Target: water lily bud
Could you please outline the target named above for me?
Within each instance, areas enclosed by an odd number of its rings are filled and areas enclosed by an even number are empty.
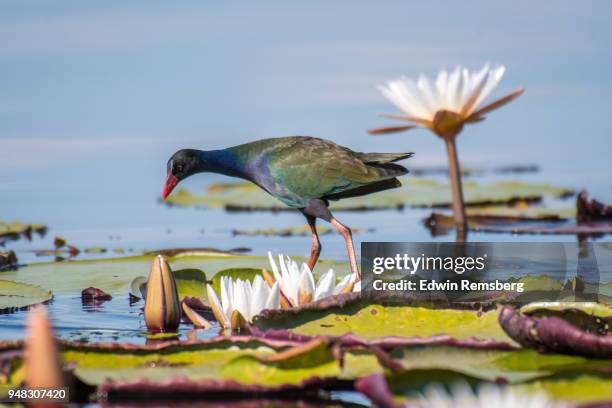
[[[301,274],[298,289],[298,305],[304,305],[311,302],[313,298],[315,290],[313,276],[310,270],[303,268]]]
[[[26,326],[25,354],[24,358],[25,374],[25,382],[29,388],[56,388],[63,387],[64,383],[57,346],[48,318],[47,312],[44,306],[32,308],[28,314]]]
[[[169,332],[176,331],[180,323],[181,313],[180,304],[175,279],[166,258],[161,255],[157,255],[153,261],[148,279],[144,315],[148,329],[154,332]]]

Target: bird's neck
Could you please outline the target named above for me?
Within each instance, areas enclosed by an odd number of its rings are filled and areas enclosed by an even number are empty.
[[[221,150],[199,151],[200,159],[198,168],[198,172],[210,172],[235,177],[245,178],[245,175],[237,157],[230,149],[223,149]]]

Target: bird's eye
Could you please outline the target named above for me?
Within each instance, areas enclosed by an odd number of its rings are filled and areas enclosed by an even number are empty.
[[[183,171],[183,165],[181,164],[177,164],[175,167],[175,172],[180,173],[184,172]]]

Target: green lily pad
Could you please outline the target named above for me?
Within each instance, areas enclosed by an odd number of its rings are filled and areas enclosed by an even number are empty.
[[[217,272],[211,281],[211,285],[217,294],[221,293],[220,290],[220,285],[221,277],[228,277],[232,279],[238,279],[247,280],[252,282],[254,278],[258,275],[263,277],[262,273],[262,269],[248,268],[233,268],[231,269],[227,269]]]
[[[76,362],[75,375],[89,385],[99,385],[106,380],[121,381],[141,380],[164,381],[173,378],[186,378],[190,380],[231,380],[245,385],[254,384],[266,386],[274,386],[282,384],[297,384],[311,377],[338,376],[341,370],[340,364],[327,343],[323,342],[289,349],[283,346],[278,348],[257,340],[238,341],[220,339],[206,343],[175,347],[169,347],[157,350],[127,349],[105,349],[69,347],[63,354],[64,362]]]
[[[564,372],[603,372],[610,367],[609,360],[601,359],[591,359],[583,357],[554,354],[540,354],[535,351],[522,349],[513,351],[472,349],[442,346],[422,346],[418,347],[408,347],[394,350],[391,354],[392,359],[402,366],[402,371],[442,370],[454,373],[459,377],[463,375],[483,381],[503,381],[509,383],[520,383],[547,376]]]
[[[521,307],[520,312],[530,315],[535,315],[539,316],[546,315],[554,315],[558,312],[566,312],[574,310],[579,311],[587,315],[599,318],[607,319],[612,318],[612,306],[594,302],[534,302]]]
[[[308,347],[296,354],[281,358],[274,357],[272,361],[269,356],[259,357],[255,355],[247,355],[235,358],[224,366],[220,373],[221,378],[240,381],[249,384],[264,384],[268,385],[295,384],[312,377],[336,377],[340,375],[341,369],[339,362],[326,342],[315,342],[314,347]]]
[[[603,373],[594,373],[576,372],[563,375],[554,375],[547,378],[539,379],[524,384],[513,386],[519,392],[528,392],[541,391],[556,399],[583,403],[612,402],[612,375]]]
[[[90,247],[84,249],[83,252],[89,254],[102,254],[108,252],[107,248],[101,247]]]
[[[391,336],[414,337],[428,337],[444,334],[456,339],[463,340],[472,338],[513,343],[497,322],[498,310],[481,311],[431,308],[423,306],[390,305],[370,304],[363,302],[357,302],[342,307],[323,310],[303,310],[299,313],[283,313],[263,315],[253,323],[261,330],[284,329],[296,334],[311,336],[321,335],[332,336],[339,336],[351,333],[364,340],[371,341]]]
[[[490,206],[471,208],[466,211],[468,216],[476,220],[485,220],[488,218],[494,220],[496,217],[499,221],[516,219],[518,221],[540,221],[545,220],[556,221],[554,220],[562,221],[576,216],[576,207],[559,207],[551,208],[533,205],[519,205],[514,207],[504,206]]]
[[[146,296],[146,288],[147,278],[143,276],[137,276],[131,283],[129,292],[132,297],[141,299]]]
[[[609,370],[610,365],[609,360],[554,354],[540,354],[532,350],[497,350],[469,349],[437,345],[399,347],[389,354],[379,354],[382,363],[390,369],[385,372],[385,378],[377,385],[371,381],[382,376],[372,376],[357,387],[359,390],[369,395],[377,390],[383,393],[392,392],[386,396],[403,401],[412,400],[428,386],[432,381],[448,387],[458,382],[470,384],[473,388],[484,382],[493,382],[511,387],[519,392],[543,391],[552,399],[576,402],[599,401],[608,401],[611,397],[612,375]],[[361,377],[369,376],[365,372]]]
[[[42,303],[50,300],[53,296],[52,292],[45,290],[38,286],[6,280],[0,280],[0,313],[17,309],[22,309],[32,305]]]
[[[31,237],[32,232],[35,232],[41,235],[45,234],[47,230],[46,226],[39,224],[30,224],[19,222],[20,221],[8,222],[0,221],[0,237],[4,237],[7,236],[16,238],[21,235],[28,237]]]
[[[497,216],[468,216],[468,229],[473,231],[495,233],[530,234],[569,235],[590,235],[595,236],[612,233],[612,222],[608,221],[585,222],[579,223],[571,222],[560,218],[552,219],[522,218]],[[448,234],[450,230],[454,229],[455,224],[452,216],[435,212],[423,220],[424,225],[431,230],[432,235],[437,236]]]
[[[154,255],[135,256],[103,259],[40,263],[28,265],[19,269],[2,272],[3,278],[30,284],[44,286],[56,294],[70,294],[80,293],[83,288],[91,286],[96,287],[113,296],[126,296],[132,282],[136,277],[148,274]],[[168,257],[172,270],[191,269],[198,269],[206,271],[208,279],[214,278],[214,274],[221,270],[237,268],[269,268],[268,256],[209,254],[192,255]],[[332,268],[340,274],[348,274],[350,271],[347,263],[342,263],[326,260],[320,260],[314,273]],[[295,258],[298,262],[304,262],[302,258]]]
[[[389,190],[371,195],[346,199],[332,202],[331,209],[336,210],[384,209],[401,208],[405,206],[420,207],[449,207],[451,202],[451,195],[449,185],[428,179],[418,179],[405,177],[401,179],[403,186],[397,189]],[[223,208],[229,210],[284,210],[288,209],[277,200],[255,185],[250,183],[229,183],[218,185],[211,185],[203,195],[195,194],[183,189],[178,191],[165,200],[168,205]],[[541,184],[530,184],[508,181],[486,185],[467,182],[463,184],[465,201],[466,205],[505,204],[520,201],[538,201],[544,197],[562,197],[574,194],[573,190]]]
[[[179,299],[183,299],[185,296],[201,298],[205,298],[205,292],[206,282],[207,282],[205,273],[201,270],[196,268],[186,268],[188,269],[173,270],[173,273],[176,279],[177,289],[179,295]]]
[[[272,228],[248,230],[240,230],[236,229],[231,231],[233,235],[244,236],[279,236],[283,237],[296,236],[311,236],[311,228],[307,225],[302,226],[284,228]],[[326,227],[318,226],[317,231],[319,235],[325,235],[334,233],[336,230]],[[374,229],[368,228],[351,227],[352,234],[357,234],[365,232],[372,232]]]

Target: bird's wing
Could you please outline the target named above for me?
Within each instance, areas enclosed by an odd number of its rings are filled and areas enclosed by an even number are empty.
[[[305,199],[320,198],[356,188],[372,183],[391,178],[405,173],[406,169],[397,165],[371,165],[364,163],[359,153],[326,140],[307,137],[288,138],[266,153],[267,159],[271,174],[278,185]]]

